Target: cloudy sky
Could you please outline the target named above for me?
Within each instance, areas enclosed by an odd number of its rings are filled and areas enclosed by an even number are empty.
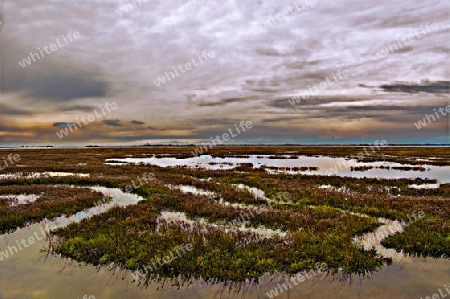
[[[250,121],[254,126],[232,139],[228,143],[372,143],[378,139],[393,143],[446,143],[450,141],[448,114],[432,120],[419,130],[414,124],[436,110],[450,104],[449,84],[450,74],[450,2],[446,0],[415,1],[365,0],[312,0],[307,2],[280,0],[238,0],[210,1],[203,0],[139,1],[128,12],[121,7],[129,2],[113,0],[1,0],[0,64],[0,145],[37,144],[140,144],[148,142],[200,142],[227,132],[242,121]],[[93,121],[79,122],[83,126],[60,139],[56,133],[90,115]],[[314,87],[321,86],[297,103],[291,98],[304,94]],[[31,61],[30,52],[38,54],[46,46],[49,53]],[[107,102],[117,104],[117,109],[101,113]],[[68,33],[79,32],[79,39],[68,39]],[[348,77],[336,75],[347,70]]]

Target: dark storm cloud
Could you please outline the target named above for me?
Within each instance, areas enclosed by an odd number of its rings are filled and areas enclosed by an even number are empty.
[[[25,110],[19,109],[14,108],[7,105],[3,104],[0,103],[0,113],[6,115],[23,115],[23,116],[35,114],[33,112]]]
[[[344,119],[348,120],[357,119],[374,119],[381,123],[414,123],[421,119],[427,114],[433,114],[434,109],[447,106],[443,102],[442,105],[434,106],[376,106],[378,105],[368,106],[328,107],[324,107],[316,113],[324,115],[328,118]],[[444,117],[441,121],[447,121]]]
[[[57,52],[37,60],[24,68],[19,65],[18,61],[25,59],[30,55],[30,50],[16,41],[8,40],[10,39],[7,35],[5,36],[6,42],[2,49],[2,61],[4,62],[2,66],[2,72],[7,75],[3,76],[0,87],[1,92],[8,93],[20,93],[22,97],[41,101],[56,102],[72,101],[78,99],[96,97],[102,97],[106,95],[109,83],[99,78],[99,74],[95,72],[90,66],[81,67],[70,63],[64,59],[57,56]]]
[[[103,123],[104,123],[108,126],[122,126],[122,124],[121,124],[119,119],[113,119],[111,120],[104,120]]]
[[[440,94],[445,93],[450,93],[450,81],[437,81],[435,82],[431,82],[419,84],[400,83],[392,84],[388,84],[382,85],[379,87],[385,91],[392,92],[417,93],[420,92]]]
[[[10,126],[0,126],[0,132],[23,132],[24,130],[22,128]]]
[[[217,102],[209,102],[211,103],[205,102],[201,102],[197,105],[200,106],[210,107],[217,106],[224,106],[228,104],[233,103],[245,102],[257,99],[257,97],[255,96],[251,96],[251,97],[231,98],[224,98]]]
[[[145,124],[145,122],[134,120],[133,121],[132,119],[131,124],[136,125],[141,125]]]
[[[22,70],[13,73],[13,76],[6,76],[1,88],[3,92],[17,92],[22,93],[24,97],[42,100],[48,100],[57,102],[64,101],[69,101],[82,98],[98,97],[102,97],[106,95],[107,87],[106,83],[95,78],[92,74],[72,69],[64,69],[64,65],[45,72],[36,73],[32,71]]]
[[[268,105],[268,106],[278,108],[287,108],[292,109],[293,107],[294,106],[290,104],[289,100],[292,100],[292,98],[284,98],[280,99],[277,99],[269,102]],[[296,103],[295,106],[301,105],[299,106],[306,105],[306,101],[300,98],[300,102],[298,103],[294,101]]]
[[[411,52],[413,51],[413,47],[409,46],[410,47],[407,47],[400,49],[393,53],[404,53]]]
[[[357,111],[377,111],[381,112],[394,111],[402,111],[409,114],[422,114],[429,113],[435,109],[436,109],[436,106],[394,106],[396,105],[388,106],[377,106],[373,105],[375,106],[351,106],[346,108],[346,110]],[[442,103],[442,107],[443,105],[445,108],[446,103]]]
[[[321,107],[329,111],[348,112],[352,113],[360,111],[367,112],[387,112],[398,111],[410,114],[423,114],[433,110],[437,106],[412,106],[382,105],[368,105],[364,106],[350,106],[328,107]]]
[[[150,126],[147,127],[147,128],[153,131],[166,131],[166,129],[162,128],[158,128]]]
[[[57,122],[52,124],[54,125],[52,126],[57,127],[65,127],[76,126],[76,124],[74,123],[61,122]]]
[[[88,0],[82,5],[72,0],[35,0],[31,1],[4,1],[3,13],[7,21],[2,28],[2,91],[6,91],[6,100],[11,116],[6,115],[2,124],[22,126],[25,132],[2,134],[1,141],[28,141],[43,142],[56,139],[54,121],[71,121],[97,109],[102,102],[116,101],[120,109],[107,116],[110,120],[93,122],[88,128],[62,140],[84,142],[99,140],[115,142],[151,139],[178,141],[204,139],[224,133],[240,120],[251,120],[254,126],[242,139],[254,142],[318,142],[388,139],[427,141],[434,137],[429,128],[436,128],[437,122],[418,132],[413,124],[446,100],[448,82],[438,87],[400,83],[396,80],[419,82],[423,79],[448,80],[448,5],[445,0],[377,1],[343,0],[339,2],[328,0],[314,1],[312,6],[259,34],[253,32],[252,27],[294,4],[292,0],[264,1],[256,0],[211,2],[185,1],[152,1],[151,9],[143,6],[119,18],[114,11],[119,5],[120,0]],[[38,48],[47,45],[70,30],[80,31],[82,38],[24,68],[17,64]],[[178,65],[189,62],[204,50],[212,50],[217,56],[157,87],[153,81]],[[309,87],[333,77],[339,69],[349,69],[351,76],[293,106],[289,103],[290,96],[307,91]],[[377,53],[428,23],[437,22],[439,29],[381,59]],[[23,110],[32,111],[32,119]]]
[[[283,91],[283,89],[275,89],[259,88],[249,88],[250,91],[261,93],[277,93],[279,91]]]
[[[295,120],[298,120],[299,117],[279,117],[277,118],[273,118],[261,119],[262,123],[268,123],[283,122]]]
[[[314,106],[315,109],[321,109],[316,105],[337,102],[354,102],[371,99],[371,97],[363,96],[358,97],[350,96],[317,96],[313,95],[307,98],[303,99],[301,93],[297,95],[293,95],[290,97],[286,97],[269,101],[268,100],[267,106],[271,107],[280,108],[287,108],[292,109],[298,106]],[[297,102],[292,98],[299,97],[300,102]],[[295,102],[294,107],[290,102],[290,100]]]

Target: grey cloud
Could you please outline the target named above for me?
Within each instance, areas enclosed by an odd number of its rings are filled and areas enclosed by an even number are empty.
[[[417,93],[419,92],[432,93],[450,93],[450,81],[438,81],[436,82],[426,82],[421,84],[407,83],[402,83],[388,84],[382,85],[379,87],[385,91],[392,92]]]
[[[0,126],[0,132],[23,132],[24,130],[22,128],[14,126]]]
[[[277,99],[269,102],[268,105],[270,107],[280,108],[284,108],[293,109],[293,105],[289,102],[293,98],[283,98],[281,99]],[[307,105],[306,100],[304,100],[300,98],[300,102],[298,102],[298,103],[294,101],[295,105],[294,106],[300,106]]]
[[[145,122],[134,120],[133,121],[132,119],[131,124],[136,125],[141,125],[145,124]]]
[[[108,126],[122,126],[122,124],[121,124],[119,119],[112,119],[110,120],[104,120],[103,123],[104,123]]]
[[[268,101],[267,105],[270,107],[281,108],[287,108],[292,109],[297,106],[310,106],[316,109],[321,109],[321,107],[316,106],[320,104],[325,104],[335,102],[354,102],[371,99],[373,97],[363,96],[358,97],[352,96],[319,96],[313,95],[305,99],[300,96],[304,93],[300,93],[297,95],[293,95],[290,97],[285,97]],[[289,101],[296,97],[299,97],[300,103],[295,102],[294,107]]]
[[[30,56],[30,51],[36,53],[37,49],[29,49],[15,41],[9,41],[3,46],[2,60],[4,63],[1,70],[7,75],[3,77],[0,88],[1,91],[7,93],[20,93],[22,97],[42,101],[56,102],[71,101],[84,98],[101,97],[106,96],[108,88],[108,83],[100,78],[97,72],[91,67],[80,67],[56,56],[59,53],[53,53],[38,60],[23,68],[17,63]],[[9,39],[8,34],[5,40]]]
[[[315,60],[316,61],[295,61],[287,63],[286,66],[287,69],[304,69],[309,66],[319,65],[319,61]]]
[[[33,111],[33,119],[40,123],[44,119],[68,120],[57,115],[77,114],[91,111],[100,104],[99,98],[117,102],[120,109],[107,116],[112,120],[91,125],[80,134],[75,134],[66,140],[108,140],[112,142],[153,138],[172,140],[207,138],[233,125],[234,120],[247,119],[255,122],[255,127],[242,140],[254,142],[311,142],[335,140],[352,141],[385,135],[383,139],[415,140],[422,141],[433,135],[426,130],[417,131],[411,123],[431,112],[438,100],[447,100],[449,74],[446,65],[448,57],[448,3],[444,0],[417,1],[371,1],[343,0],[339,2],[328,0],[315,1],[311,7],[257,35],[250,31],[253,26],[293,4],[292,0],[266,1],[223,1],[219,3],[188,1],[155,1],[146,4],[119,18],[115,12],[120,1],[85,0],[90,5],[83,5],[71,0],[57,1],[35,0],[30,1],[6,1],[2,12],[7,21],[2,28],[2,82],[1,91],[17,103],[7,105],[12,117],[24,123],[27,109]],[[17,62],[70,30],[80,30],[82,39],[22,69]],[[352,77],[292,107],[288,101],[289,96],[325,80],[338,70],[348,68]],[[441,29],[380,60],[375,54],[400,38],[406,36],[428,22],[437,22]],[[175,66],[189,62],[204,50],[214,50],[216,57],[158,87],[152,82]],[[2,140],[28,141],[42,135],[32,134],[39,130],[27,127],[28,134],[3,134]],[[424,78],[442,80],[445,84],[430,86],[400,84],[394,80],[419,81]],[[351,122],[351,126],[343,127],[343,122]],[[361,107],[355,107],[357,101],[361,101]],[[47,133],[55,139],[54,132]]]
[[[30,115],[34,114],[34,112],[26,110],[13,108],[13,107],[3,104],[0,103],[0,111],[2,114],[9,115]]]
[[[83,105],[73,105],[75,106],[63,107],[62,107],[57,110],[62,111],[75,111],[90,112],[94,111],[97,107],[93,106]]]
[[[45,72],[36,73],[24,71],[13,73],[13,76],[7,77],[3,83],[1,88],[3,92],[16,92],[23,93],[25,97],[42,100],[61,101],[69,101],[83,98],[98,97],[102,97],[106,95],[107,87],[106,83],[96,79],[92,74],[74,70],[64,69],[64,65]]]
[[[201,102],[197,105],[200,106],[211,106],[209,107],[216,106],[224,106],[231,103],[235,103],[251,101],[257,99],[257,97],[255,96],[250,96],[252,97],[233,98],[229,98],[221,99],[220,101],[216,102]]]
[[[52,126],[57,127],[67,127],[76,126],[76,124],[74,123],[61,122],[57,122],[52,124],[54,125]]]
[[[400,49],[395,52],[396,53],[405,53],[412,52],[414,48],[410,46],[406,47]]]
[[[257,53],[264,56],[270,56],[281,57],[286,55],[275,49],[257,49],[256,52]]]
[[[158,128],[150,126],[147,127],[147,128],[153,131],[166,131],[166,129],[162,128]]]
[[[288,121],[297,120],[300,118],[298,117],[280,117],[276,118],[272,118],[262,119],[262,123],[269,123],[284,122]]]

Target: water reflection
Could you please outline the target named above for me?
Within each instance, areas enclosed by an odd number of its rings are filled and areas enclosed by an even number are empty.
[[[450,166],[421,165],[424,171],[419,170],[402,170],[398,168],[410,167],[413,169],[417,169],[417,165],[412,165],[381,161],[377,162],[364,163],[353,160],[323,156],[300,156],[296,159],[285,159],[275,158],[271,156],[251,155],[247,157],[213,157],[209,155],[201,155],[203,156],[182,159],[178,159],[173,157],[167,157],[131,158],[133,157],[107,159],[105,163],[113,165],[121,165],[121,163],[126,163],[137,164],[142,163],[160,166],[161,167],[174,167],[178,166],[197,167],[214,170],[227,169],[233,169],[240,164],[247,163],[251,163],[254,168],[264,167],[277,168],[267,170],[272,173],[283,172],[292,174],[319,175],[327,175],[334,174],[338,176],[344,176],[358,178],[379,178],[394,179],[409,178],[436,179],[440,183],[450,183]],[[366,167],[367,170],[361,171],[352,171],[351,167]],[[293,171],[293,168],[309,167],[307,171]],[[317,167],[319,170],[311,170],[310,167]]]
[[[0,261],[0,299],[20,299],[27,298],[42,299],[81,298],[85,295],[108,299],[173,298],[268,298],[266,293],[275,288],[283,279],[273,279],[268,275],[262,277],[259,285],[253,287],[251,293],[237,295],[228,293],[228,289],[222,284],[212,286],[197,282],[179,289],[168,284],[162,289],[160,284],[152,283],[146,288],[139,287],[131,281],[130,271],[114,268],[97,268],[91,265],[86,265],[42,251],[47,241],[42,237],[34,243],[7,257],[3,255]],[[372,279],[361,279],[353,276],[350,284],[350,278],[334,277],[323,277],[319,279],[305,281],[280,294],[277,298],[340,298],[344,299],[361,298],[375,299],[396,298],[416,298],[430,294],[434,294],[437,289],[450,282],[450,259],[423,259],[410,257],[401,261],[397,261],[374,274]],[[9,234],[0,235],[0,253],[8,251],[8,247],[41,233],[44,225],[55,224],[59,226],[91,216],[115,205],[125,205],[137,203],[140,199],[134,195],[124,193],[117,189],[97,187],[92,189],[111,194],[115,199],[105,207],[94,207],[71,217],[61,217],[51,222],[42,222]]]

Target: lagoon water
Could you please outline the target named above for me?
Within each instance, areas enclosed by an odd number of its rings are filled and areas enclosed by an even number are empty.
[[[86,265],[42,251],[47,243],[41,236],[35,243],[0,260],[0,299],[20,299],[24,298],[45,299],[72,299],[94,296],[98,298],[124,299],[155,298],[161,299],[170,298],[269,298],[265,293],[277,287],[278,283],[284,283],[281,279],[272,280],[268,275],[261,278],[260,284],[244,295],[230,294],[222,284],[212,286],[197,282],[190,286],[177,289],[167,284],[161,291],[159,283],[153,283],[147,288],[142,288],[132,281],[131,271],[109,269],[105,267],[99,269],[91,265]],[[434,293],[445,284],[450,283],[450,259],[428,259],[405,257],[373,274],[372,279],[357,277],[343,279],[339,277],[322,277],[305,281],[280,294],[275,298],[340,298],[344,299],[361,298],[375,299],[396,298],[418,298]],[[13,233],[0,235],[0,252],[4,251],[22,240],[38,235],[42,236],[42,226],[55,224],[60,227],[72,222],[77,222],[92,215],[97,214],[116,204],[122,206],[136,203],[142,199],[130,194],[124,193],[117,189],[94,187],[93,189],[114,195],[114,201],[108,204],[88,209],[70,217],[59,217],[53,221],[34,224],[27,228],[20,229]]]
[[[107,159],[105,163],[116,165],[123,163],[137,164],[142,163],[164,167],[186,166],[187,167],[197,167],[209,169],[232,169],[243,163],[251,163],[255,169],[263,166],[284,168],[301,167],[320,167],[317,171],[299,171],[282,170],[285,172],[293,174],[299,173],[307,175],[329,175],[329,171],[333,169],[332,173],[338,176],[343,176],[359,178],[382,178],[391,179],[410,178],[435,179],[440,183],[450,183],[450,166],[435,166],[426,164],[427,161],[423,161],[423,166],[426,171],[405,171],[393,169],[391,167],[416,167],[420,165],[412,165],[380,161],[367,163],[354,160],[348,160],[344,158],[338,158],[323,156],[300,156],[295,159],[291,159],[269,158],[271,156],[251,155],[247,158],[225,157],[226,158],[214,157],[207,155],[202,156],[182,159],[171,157],[155,158],[157,157],[141,158],[136,158],[132,157],[122,158]],[[351,171],[351,167],[364,167],[362,166],[385,167],[390,167],[390,169],[373,168],[366,171]]]
[[[157,298],[161,299],[178,298],[268,298],[265,293],[277,286],[280,281],[270,281],[268,276],[263,278],[260,286],[245,296],[228,294],[226,291],[220,296],[220,286],[207,286],[198,282],[188,288],[169,288],[162,290],[157,290],[158,284],[152,284],[147,288],[143,289],[132,282],[131,271],[114,271],[104,268],[100,270],[90,265],[80,265],[76,262],[50,255],[40,251],[45,242],[40,241],[0,262],[0,299],[21,299],[25,298],[44,299],[80,299],[85,295],[101,299],[124,299]],[[351,284],[337,280],[333,281],[332,277],[321,279],[307,280],[290,289],[289,293],[285,291],[275,298],[281,299],[290,298],[334,298],[350,299],[354,298],[375,299],[397,298],[406,299],[423,297],[434,294],[437,290],[450,282],[450,260],[434,259],[407,258],[401,262],[395,262],[374,274],[372,279],[361,279],[354,277]],[[34,232],[39,232],[40,225],[36,224],[29,228],[20,230],[12,234],[0,236],[0,251],[5,250],[9,244],[14,244],[16,240],[32,236]]]

